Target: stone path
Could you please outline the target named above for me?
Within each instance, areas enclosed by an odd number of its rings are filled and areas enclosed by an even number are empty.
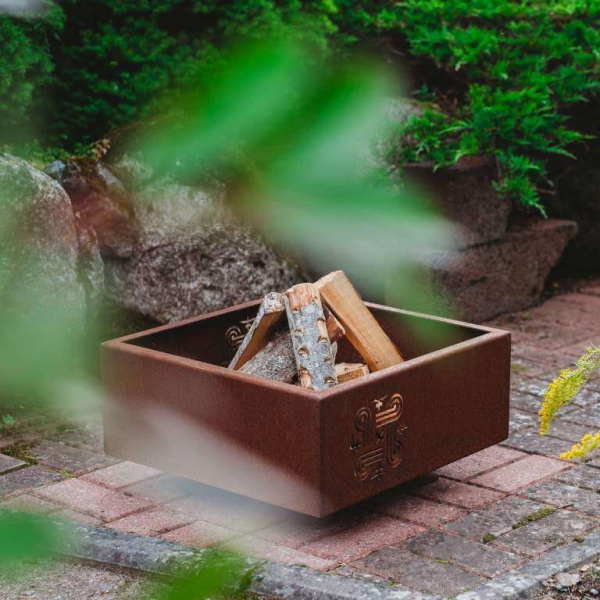
[[[589,430],[600,427],[600,378],[595,378],[584,394],[557,420],[549,435],[541,439],[537,432],[537,414],[543,390],[559,368],[579,357],[588,342],[600,342],[600,280],[581,284],[577,290],[555,297],[539,307],[495,320],[493,324],[513,331],[511,434],[506,442],[448,466],[411,485],[393,490],[324,520],[310,518],[164,474],[129,462],[116,462],[101,453],[101,426],[96,422],[83,429],[47,431],[38,439],[29,439],[19,445],[14,439],[0,440],[0,489],[1,507],[24,508],[114,530],[155,537],[186,545],[231,547],[265,559],[392,586],[398,589],[452,597],[553,553],[558,546],[583,540],[600,527],[600,451],[578,464],[563,462],[556,457]]]

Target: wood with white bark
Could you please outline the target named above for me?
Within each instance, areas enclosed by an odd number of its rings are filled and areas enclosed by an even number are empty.
[[[312,284],[307,283],[296,285],[286,292],[284,299],[292,341],[300,382],[303,387],[316,390],[323,390],[337,384],[334,361],[323,308],[317,288]]]
[[[363,358],[372,372],[380,370],[401,363],[404,359],[394,344],[381,327],[366,306],[358,293],[343,271],[335,271],[319,279],[315,284],[319,290],[323,300],[345,328],[347,338]]]
[[[339,384],[362,377],[370,373],[369,368],[365,365],[361,363],[340,363],[335,365],[338,382]]]
[[[298,372],[291,337],[290,331],[286,328],[275,332],[272,338],[265,347],[243,365],[238,371],[264,378],[288,383],[292,383],[297,376]]]
[[[266,346],[273,332],[274,327],[280,322],[285,313],[285,307],[282,294],[271,292],[264,297],[259,307],[257,315],[237,351],[228,368],[238,370],[262,349]]]

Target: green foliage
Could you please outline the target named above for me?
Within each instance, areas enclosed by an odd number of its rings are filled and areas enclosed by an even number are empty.
[[[440,107],[438,114],[427,112],[409,124],[410,142],[402,147],[398,156],[402,161],[433,160],[439,165],[453,164],[462,156],[478,153],[497,156],[503,173],[499,188],[506,195],[520,199],[524,205],[540,207],[539,188],[547,176],[547,161],[551,155],[570,155],[570,146],[586,136],[569,124],[568,113],[573,105],[597,97],[599,87],[600,29],[600,0],[548,0],[544,2],[515,0],[415,0],[367,2],[339,0],[341,28],[362,31],[363,35],[387,34],[393,46],[408,58],[415,74],[434,86],[429,98]]]
[[[2,50],[0,58],[0,142],[6,142],[12,139],[22,127],[31,125],[32,117],[43,106],[43,99],[40,92],[50,80],[53,69],[53,62],[48,46],[49,40],[59,32],[63,23],[61,10],[53,4],[47,3],[47,10],[44,17],[19,17],[0,14],[0,46]]]
[[[65,0],[62,4],[66,17],[66,25],[63,35],[52,47],[57,69],[54,131],[56,144],[70,145],[75,141],[91,141],[105,135],[111,128],[129,123],[152,112],[152,101],[168,89],[172,97],[174,89],[196,87],[199,83],[208,81],[223,62],[222,48],[242,38],[274,37],[299,39],[322,53],[326,47],[326,34],[333,29],[328,15],[336,9],[330,0],[314,0],[308,3],[297,0],[235,0],[224,2],[217,0]]]

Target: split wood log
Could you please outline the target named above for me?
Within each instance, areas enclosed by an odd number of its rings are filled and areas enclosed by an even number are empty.
[[[338,382],[339,384],[362,377],[370,373],[369,369],[366,365],[359,363],[340,363],[335,365]]]
[[[326,324],[328,336],[332,344],[338,341],[347,334],[345,330],[339,321],[331,311],[323,304],[323,309],[326,320]]]
[[[284,300],[300,382],[303,387],[316,390],[323,390],[337,384],[333,355],[319,292],[313,284],[306,283],[296,285],[286,292]]]
[[[285,329],[275,332],[272,338],[265,347],[243,365],[239,370],[241,372],[264,378],[288,383],[292,383],[297,376],[298,372],[290,333],[286,326]]]
[[[237,351],[228,368],[238,370],[262,349],[266,346],[273,332],[273,328],[278,324],[285,313],[285,307],[282,295],[273,291],[265,296],[259,307],[257,315]]]
[[[321,278],[315,283],[324,301],[345,328],[348,339],[364,359],[371,371],[377,371],[401,363],[404,359],[394,344],[386,334],[363,302],[360,296],[343,271],[335,271]]]

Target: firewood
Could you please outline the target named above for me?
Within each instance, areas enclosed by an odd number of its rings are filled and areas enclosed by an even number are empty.
[[[326,320],[326,324],[328,336],[332,344],[338,341],[347,334],[346,333],[345,330],[341,324],[332,312],[324,305],[323,306],[324,313]]]
[[[300,382],[303,387],[316,390],[323,390],[337,384],[337,380],[331,346],[322,305],[318,290],[313,284],[299,284],[286,291],[284,299]]]
[[[275,292],[266,295],[260,305],[257,315],[237,351],[228,368],[238,370],[262,349],[266,346],[273,332],[274,327],[278,324],[285,313],[285,308],[282,295]]]
[[[296,377],[298,372],[290,333],[287,328],[275,332],[272,338],[265,347],[243,365],[239,370],[241,372],[264,378],[288,383],[292,383]]]
[[[315,284],[319,290],[324,301],[345,328],[348,339],[364,359],[371,371],[377,371],[401,363],[404,359],[394,344],[386,334],[363,302],[360,296],[343,271],[335,271],[321,278]]]
[[[339,384],[362,377],[369,374],[369,369],[366,365],[359,363],[340,363],[335,366]]]

